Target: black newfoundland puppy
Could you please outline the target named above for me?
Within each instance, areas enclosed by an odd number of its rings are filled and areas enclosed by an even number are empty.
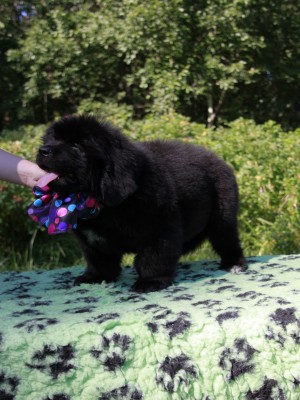
[[[139,276],[134,286],[134,290],[141,292],[160,290],[171,284],[179,257],[196,248],[206,239],[210,241],[214,249],[221,256],[221,267],[232,272],[245,271],[247,267],[239,241],[237,222],[238,202],[238,189],[232,169],[223,161],[207,149],[176,141],[168,141],[130,142],[118,129],[89,116],[73,116],[64,118],[52,124],[46,132],[37,156],[37,164],[46,171],[57,173],[58,177],[49,184],[52,189],[61,193],[86,192],[95,196],[101,206],[97,218],[78,221],[78,227],[74,232],[81,246],[87,262],[87,268],[84,274],[76,279],[75,284],[114,281],[121,271],[120,265],[123,253],[135,253],[135,267]]]

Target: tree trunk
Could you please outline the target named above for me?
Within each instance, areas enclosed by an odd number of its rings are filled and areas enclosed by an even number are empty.
[[[207,126],[210,127],[213,125],[214,117],[213,99],[213,98],[212,94],[209,94],[207,98],[208,114],[207,122]]]
[[[212,94],[207,95],[208,111],[207,126],[210,128],[214,126],[216,122],[218,115],[224,103],[225,96],[226,92],[227,91],[223,90],[220,95],[220,97],[217,105],[215,109],[214,110],[213,102],[213,98]]]
[[[43,97],[43,109],[44,119],[44,123],[46,123],[47,124],[49,119],[48,116],[48,97],[47,92],[48,91],[44,90]]]

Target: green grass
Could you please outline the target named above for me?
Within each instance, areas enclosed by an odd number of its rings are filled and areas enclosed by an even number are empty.
[[[80,265],[85,267],[86,263],[77,245],[71,240],[59,241],[55,242],[50,239],[50,243],[41,243],[38,245],[35,243],[36,233],[32,238],[28,246],[22,251],[12,248],[6,256],[0,257],[0,272],[11,271],[19,271],[17,272],[38,270],[42,269],[47,270]],[[214,259],[219,258],[212,249],[209,243],[205,242],[199,249],[181,258],[179,262],[188,262],[206,259]],[[124,254],[122,261],[122,266],[133,266],[135,254]]]
[[[23,271],[45,269],[52,269],[71,266],[69,265],[84,265],[84,260],[80,250],[72,235],[66,235],[58,237],[52,237],[48,236],[45,240],[45,234],[38,229],[36,229],[32,235],[27,245],[20,250],[17,246],[13,246],[2,252],[0,259],[0,272],[9,271]]]

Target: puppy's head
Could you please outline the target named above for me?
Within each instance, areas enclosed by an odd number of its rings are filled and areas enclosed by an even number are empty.
[[[68,193],[84,191],[95,196],[99,201],[108,206],[117,206],[137,190],[137,182],[140,172],[140,156],[132,143],[115,128],[104,122],[100,122],[92,116],[73,116],[63,118],[50,126],[43,137],[43,145],[39,148],[36,161],[39,166],[48,172],[52,172],[58,175],[57,179],[49,183],[51,189],[63,193]]]

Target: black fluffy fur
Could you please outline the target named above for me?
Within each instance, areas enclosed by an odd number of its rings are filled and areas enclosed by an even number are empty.
[[[94,195],[101,205],[100,213],[95,219],[79,220],[77,228],[74,232],[79,241],[87,261],[87,268],[84,274],[76,279],[76,284],[106,281],[113,281],[119,276],[121,259],[124,253],[136,253],[135,264],[139,277],[134,286],[134,290],[141,292],[159,290],[170,285],[174,276],[176,265],[181,255],[191,251],[201,244],[205,238],[211,241],[214,250],[221,256],[221,267],[236,272],[244,271],[247,267],[239,241],[237,223],[238,201],[238,189],[232,169],[214,154],[206,149],[177,141],[130,142],[118,129],[89,116],[75,116],[64,118],[52,124],[43,137],[43,143],[37,155],[37,162],[41,168],[58,174],[61,177],[50,184],[53,189],[62,193],[85,191]]]

